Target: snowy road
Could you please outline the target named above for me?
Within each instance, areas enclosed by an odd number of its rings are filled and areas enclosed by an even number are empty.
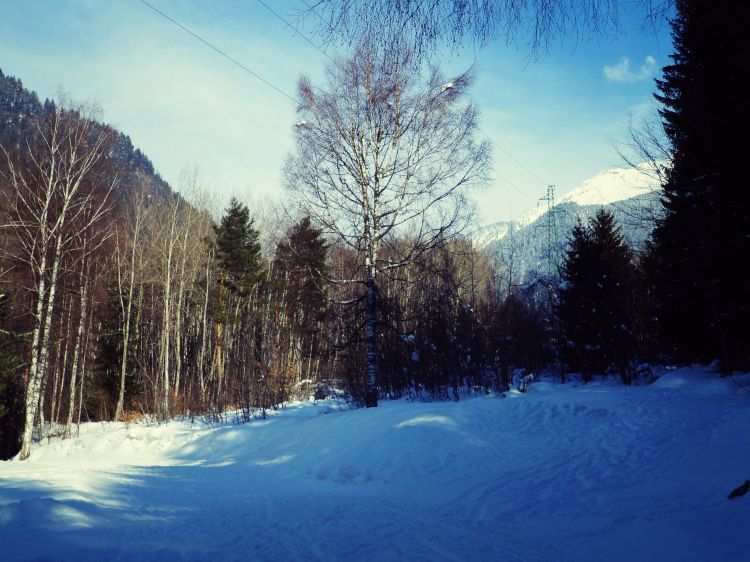
[[[277,416],[242,426],[209,427],[176,422],[160,426],[93,424],[83,426],[79,438],[36,445],[30,461],[0,463],[0,556],[4,560],[642,560],[750,560],[750,495],[729,502],[728,491],[750,478],[750,394],[739,386],[750,384],[748,376],[720,380],[713,373],[686,370],[670,373],[651,386],[627,388],[603,384],[576,388],[538,382],[527,395],[479,398],[453,403],[390,402],[372,410],[332,411],[324,402],[289,408]]]

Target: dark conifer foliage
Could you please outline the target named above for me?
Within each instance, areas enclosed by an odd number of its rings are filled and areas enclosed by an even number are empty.
[[[565,257],[557,311],[561,327],[561,355],[564,363],[572,370],[581,372],[588,379],[597,374],[606,374],[608,370],[616,369],[627,379],[625,369],[636,348],[636,341],[632,311],[632,287],[636,272],[632,252],[625,243],[610,213],[601,209],[588,225],[578,224],[573,230],[570,245]]]
[[[396,397],[407,395],[458,399],[467,393],[500,390],[497,373],[498,344],[490,330],[491,314],[495,307],[490,303],[497,297],[488,260],[465,240],[456,240],[428,253],[397,276],[388,277],[379,296],[379,336],[381,340],[378,368],[382,374],[383,396]]]
[[[0,144],[11,146],[17,146],[25,136],[30,127],[32,118],[41,114],[43,110],[50,109],[54,105],[47,99],[43,107],[36,94],[25,89],[21,81],[10,76],[5,76],[0,69]]]
[[[550,348],[545,319],[546,314],[543,305],[535,303],[533,296],[527,291],[516,290],[508,295],[499,303],[490,320],[490,338],[496,353],[493,363],[498,371],[500,388],[505,389],[510,387],[513,372],[518,369],[523,369],[538,372],[546,366],[553,363],[554,353]]]
[[[262,278],[261,256],[261,248],[259,240],[259,233],[255,228],[247,206],[233,197],[219,225],[215,227],[216,237],[216,254],[221,270],[221,283],[232,291],[245,293],[251,290]]]
[[[0,293],[0,460],[5,460],[13,456],[18,451],[23,423],[23,388],[19,374],[21,360],[17,352],[21,339],[18,335],[10,331],[4,330],[1,327],[6,325],[11,299],[5,294]]]
[[[274,278],[283,282],[286,293],[286,301],[291,308],[304,311],[303,316],[314,319],[324,307],[326,299],[325,283],[328,272],[326,261],[328,246],[322,235],[322,231],[312,225],[309,217],[304,217],[301,221],[289,229],[286,234],[277,245],[273,262]]]
[[[281,375],[279,379],[282,397],[287,395],[284,386],[293,379],[311,382],[318,378],[322,355],[329,355],[330,338],[331,334],[328,328],[331,312],[326,278],[328,274],[327,256],[328,247],[321,230],[314,227],[308,216],[288,229],[277,243],[271,264],[268,285],[268,305],[273,314],[268,332],[272,332],[280,364],[277,369]]]
[[[747,320],[750,312],[750,169],[747,164],[748,135],[750,120],[747,86],[750,82],[750,4],[731,0],[683,0],[677,2],[677,15],[672,24],[674,46],[673,63],[664,68],[664,79],[657,81],[663,124],[673,152],[673,162],[664,189],[665,216],[654,232],[655,291],[658,303],[657,313],[666,350],[681,362],[706,361],[720,357],[724,371],[750,366],[750,324]]]

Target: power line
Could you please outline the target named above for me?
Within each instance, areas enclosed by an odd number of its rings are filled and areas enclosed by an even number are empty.
[[[504,148],[498,144],[499,145],[495,145],[512,160],[518,165],[542,183],[546,184],[547,182],[532,170],[516,158],[508,151]]]
[[[268,5],[267,3],[262,0],[257,0],[257,2],[263,6],[275,16],[289,27],[293,29],[298,35],[314,48],[317,50],[332,62],[336,62],[332,58],[309,38],[300,32],[299,28],[294,25]]]
[[[195,33],[168,15],[145,0],[138,0],[143,4],[178,27],[182,30],[230,61],[243,70],[292,101],[298,104],[299,102],[296,98],[290,95],[246,66],[211,43]]]
[[[535,172],[524,164],[514,156],[506,149],[490,138],[488,134],[483,130],[478,127],[476,128],[486,136],[493,144],[495,146],[510,158],[514,162],[519,166],[538,180],[545,186],[550,184]]]
[[[495,171],[494,174],[507,183],[511,187],[515,189],[517,193],[521,195],[530,201],[537,201],[536,197],[528,193],[523,189],[506,177],[500,174]],[[508,154],[508,152],[504,149],[483,130],[477,126],[477,130],[482,133],[489,142],[494,146],[498,148],[505,153]],[[518,163],[518,161],[514,158],[512,159]]]
[[[217,47],[150,3],[146,0],[138,0],[143,4],[188,34],[254,77],[295,103],[299,103],[298,100],[233,57]],[[309,38],[299,31],[297,27],[282,16],[262,0],[257,0],[261,5],[289,27],[293,29],[298,35],[332,62],[336,62],[332,58]],[[491,138],[486,132],[479,128],[478,129],[490,142],[504,153],[518,165],[543,183],[547,183],[543,179],[517,159],[508,151]],[[514,189],[524,197],[532,199],[534,198],[506,177],[497,174],[506,184]]]
[[[519,194],[530,201],[535,201],[536,199],[521,188],[507,177],[495,171],[494,174],[496,176],[508,185],[507,186],[512,188]],[[506,192],[512,195],[511,191],[506,189]]]

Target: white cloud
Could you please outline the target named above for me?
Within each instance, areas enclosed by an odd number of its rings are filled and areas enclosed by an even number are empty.
[[[652,55],[646,56],[642,65],[636,70],[631,69],[630,65],[630,61],[628,57],[623,57],[619,63],[615,65],[604,65],[603,72],[609,82],[624,83],[631,83],[645,80],[651,77],[656,69],[656,60]]]

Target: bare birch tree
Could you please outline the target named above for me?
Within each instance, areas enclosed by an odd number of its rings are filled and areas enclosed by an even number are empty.
[[[184,382],[181,378],[185,369],[196,369],[184,359],[185,347],[182,342],[187,336],[186,310],[201,271],[205,270],[204,261],[208,260],[208,239],[213,227],[210,217],[205,210],[207,201],[206,195],[202,192],[198,182],[197,171],[183,173],[180,182],[180,192],[187,202],[181,207],[177,235],[178,241],[176,263],[176,284],[177,296],[175,314],[175,333],[174,352],[175,356],[174,373],[174,393],[180,396],[181,386]]]
[[[119,236],[116,241],[115,256],[117,271],[117,283],[119,300],[122,316],[122,324],[123,336],[118,397],[115,410],[115,420],[119,420],[123,412],[125,393],[125,383],[127,370],[133,301],[136,284],[136,273],[138,269],[139,255],[142,251],[142,238],[148,210],[145,204],[145,197],[143,193],[138,193],[134,199],[130,215],[126,218],[123,235]],[[123,263],[123,252],[127,252],[127,263]],[[127,286],[125,279],[127,275]]]
[[[286,183],[305,214],[330,234],[355,251],[361,260],[362,277],[350,281],[365,285],[367,361],[367,406],[377,406],[376,283],[378,272],[403,266],[440,242],[451,232],[460,228],[466,207],[465,189],[485,178],[490,161],[490,143],[474,141],[478,112],[465,98],[472,81],[471,71],[446,80],[436,68],[430,68],[424,77],[415,73],[406,56],[400,63],[390,58],[387,66],[364,43],[348,58],[328,67],[326,87],[316,89],[305,76],[299,80],[298,91],[300,120],[296,127],[296,149],[286,164]],[[409,242],[398,259],[381,259],[380,249],[385,240],[408,233]]]
[[[380,47],[386,50],[396,51],[408,46],[420,55],[431,55],[440,47],[456,48],[466,43],[482,46],[494,39],[504,39],[510,43],[526,42],[532,55],[538,57],[547,53],[552,42],[560,38],[573,37],[578,40],[615,34],[620,30],[624,13],[639,11],[645,24],[655,29],[664,24],[674,8],[674,0],[496,0],[490,1],[442,0],[316,0],[307,3],[301,13],[318,21],[317,32],[326,40],[355,44],[364,37],[378,37]]]
[[[13,220],[10,226],[21,248],[20,260],[26,263],[32,273],[34,302],[32,313],[33,323],[30,364],[25,396],[25,417],[20,457],[23,461],[29,456],[34,424],[38,414],[41,390],[47,373],[52,325],[57,305],[56,300],[59,276],[65,253],[76,236],[101,219],[108,209],[107,198],[115,181],[113,176],[108,177],[109,186],[102,187],[93,176],[94,167],[105,157],[110,134],[109,130],[100,126],[82,108],[56,107],[36,122],[34,138],[27,139],[25,149],[13,154],[3,147],[11,186],[10,203]],[[103,197],[94,197],[97,190],[105,192]]]
[[[161,327],[159,351],[159,373],[156,377],[155,389],[159,392],[154,396],[156,408],[164,419],[170,416],[170,389],[171,357],[173,352],[172,339],[175,313],[173,299],[179,244],[180,219],[182,207],[186,204],[180,196],[172,195],[169,201],[155,210],[152,216],[152,236],[151,243],[154,259],[156,282],[161,287]]]

